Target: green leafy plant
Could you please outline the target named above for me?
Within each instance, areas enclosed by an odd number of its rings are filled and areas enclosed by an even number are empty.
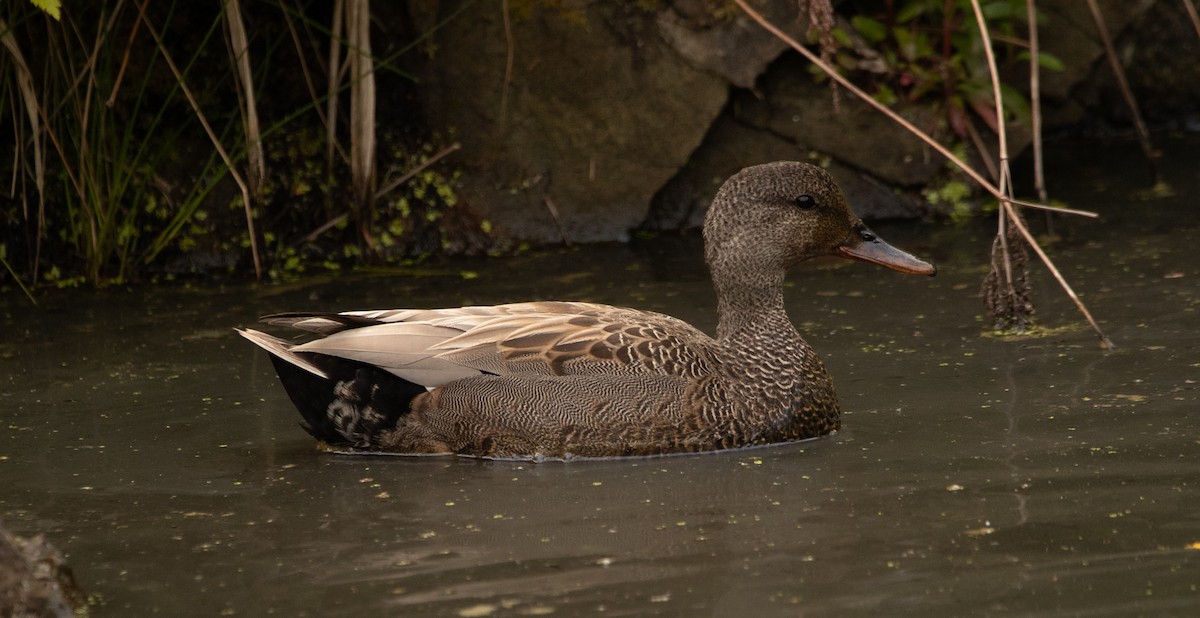
[[[879,6],[875,3],[861,3],[862,9],[850,19],[850,28],[835,30],[835,38],[840,45],[836,60],[842,68],[869,76],[878,100],[890,104],[901,100],[913,102],[935,98],[943,101],[948,126],[958,137],[969,137],[971,117],[977,118],[994,131],[998,130],[997,111],[994,106],[989,72],[984,58],[983,45],[974,17],[970,0],[908,0]],[[1028,51],[1018,33],[1025,28],[1026,0],[992,0],[982,3],[982,11],[995,40],[1004,42],[1006,61],[1013,62],[1029,59]],[[1029,104],[1025,96],[1015,88],[1002,85],[1005,118],[1019,122],[1028,122],[1030,115]],[[1041,67],[1060,71],[1063,65],[1057,58],[1043,52],[1037,56]]]
[[[55,19],[61,19],[61,0],[30,0],[31,4]]]

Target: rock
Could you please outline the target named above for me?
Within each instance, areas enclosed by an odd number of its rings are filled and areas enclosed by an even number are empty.
[[[642,227],[654,230],[679,230],[701,227],[708,207],[721,183],[730,176],[745,167],[777,160],[798,160],[814,162],[826,167],[842,188],[854,211],[865,219],[872,220],[916,217],[922,214],[919,199],[912,194],[896,191],[871,175],[817,154],[811,149],[773,133],[742,124],[727,113],[717,119],[709,133],[688,163],[654,198],[650,213]]]
[[[835,110],[829,86],[815,83],[804,58],[789,54],[773,65],[760,82],[761,96],[747,92],[740,93],[734,104],[737,118],[749,125],[770,132],[828,155],[852,167],[867,170],[885,182],[903,186],[914,186],[926,183],[945,165],[942,157],[906,130],[867,104],[845,92],[841,92],[839,108]],[[897,112],[919,128],[943,142],[947,142],[944,124],[932,105],[901,106]]]
[[[433,32],[424,46],[429,52],[418,90],[430,126],[452,128],[464,149],[454,159],[463,169],[459,196],[509,240],[542,242],[624,240],[630,228],[674,229],[698,225],[717,184],[738,168],[774,159],[807,159],[815,151],[847,190],[856,209],[866,218],[908,217],[928,210],[911,197],[947,167],[940,155],[879,112],[844,91],[836,111],[827,85],[814,83],[808,63],[739,11],[724,13],[707,0],[631,3],[578,0],[566,2],[511,1],[508,28],[499,7],[471,9],[447,20],[459,7],[454,3],[430,1],[409,5],[418,30]],[[1085,4],[1068,2],[1043,5],[1042,46],[1068,64],[1067,73],[1042,72],[1048,128],[1077,120],[1096,95],[1076,86],[1104,58]],[[945,144],[953,142],[937,101],[899,107],[900,114]],[[792,0],[760,0],[755,6],[801,40],[807,28]],[[1101,1],[1111,31],[1120,32],[1153,2]],[[1030,140],[1025,128],[1010,124],[1010,156],[1015,158]],[[1025,79],[1018,64],[1008,82],[1021,88]],[[995,153],[995,136],[983,137]]]
[[[882,180],[901,186],[923,185],[945,165],[942,157],[895,122],[851,95],[841,92],[838,109],[834,109],[833,96],[827,85],[814,83],[804,60],[794,55],[775,64],[762,80],[762,97],[746,92],[737,97],[738,118],[746,123],[834,157],[839,161],[860,169],[868,169]],[[901,106],[898,112],[918,128],[945,142],[943,123],[931,106]]]
[[[437,52],[429,64],[421,89],[434,126],[453,127],[464,148],[457,160],[464,168],[460,195],[510,238],[543,242],[627,239],[627,232],[645,218],[650,199],[686,161],[726,102],[729,89],[724,79],[696,67],[679,56],[660,35],[657,15],[632,3],[576,2],[556,10],[535,2],[511,15],[512,73],[506,81],[506,58],[510,49],[500,9],[466,11],[434,33]]]
[[[711,2],[700,0],[676,0],[672,5],[658,14],[657,21],[661,35],[680,55],[696,67],[717,75],[736,87],[751,89],[770,63],[789,47],[786,43],[768,33],[740,9],[730,16],[714,16]],[[803,41],[808,27],[807,20],[798,19],[796,0],[772,0],[756,3],[756,7],[768,20],[784,29],[793,38]]]
[[[72,618],[76,616],[76,609],[86,612],[86,608],[82,595],[75,586],[74,579],[61,554],[40,534],[28,539],[13,536],[0,524],[0,616],[7,618]]]

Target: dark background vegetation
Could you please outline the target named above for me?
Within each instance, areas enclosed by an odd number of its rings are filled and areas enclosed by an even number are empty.
[[[535,243],[620,239],[634,226],[660,233],[696,225],[716,177],[757,157],[807,157],[829,164],[853,187],[860,178],[888,188],[881,196],[906,207],[878,212],[877,216],[963,217],[981,211],[972,189],[935,159],[926,175],[899,178],[851,153],[827,155],[816,137],[783,135],[780,148],[769,147],[790,96],[806,109],[840,107],[820,122],[851,141],[855,131],[834,114],[861,114],[843,91],[834,103],[823,79],[750,22],[731,1],[705,0],[608,3],[537,0],[381,3],[302,0],[254,0],[238,2],[66,2],[58,20],[28,2],[4,2],[0,142],[0,164],[8,179],[0,205],[0,286],[97,285],[199,274],[280,278],[446,254],[502,253]],[[982,166],[995,139],[996,119],[969,0],[851,0],[837,2],[824,41],[806,2],[753,3],[770,10],[880,100],[927,120],[928,129]],[[1195,74],[1197,41],[1181,1],[1103,4],[1148,123],[1158,130],[1195,131],[1199,106]],[[707,114],[693,122],[680,116],[646,117],[629,94],[603,91],[609,73],[634,75],[630,88],[669,90],[667,55],[687,56],[687,47],[663,33],[678,31],[694,36],[750,36],[764,51],[742,64],[762,66],[741,77],[688,56],[704,86],[683,102]],[[1050,134],[1128,133],[1134,124],[1099,52],[1075,54],[1071,49],[1045,53],[1042,64],[1052,82],[1064,71],[1073,75],[1046,112]],[[614,198],[585,184],[577,192],[556,162],[565,156],[526,137],[548,134],[564,148],[628,151],[623,131],[659,145],[675,130],[681,141],[644,156],[675,160],[651,170],[630,154],[647,179]],[[1029,141],[1025,0],[984,1],[1006,88],[1006,116],[1019,150]],[[580,66],[573,82],[554,73],[555,54],[570,57],[572,46],[616,49],[614,69]],[[348,27],[354,5],[369,13],[370,92],[363,92],[348,61],[365,45]],[[1083,2],[1037,2],[1052,43]],[[633,112],[626,119],[564,113],[591,104]],[[575,166],[594,177],[610,168],[600,154]],[[203,126],[207,124],[233,163],[233,174]],[[866,126],[867,150],[889,150]],[[741,141],[755,150],[729,148],[724,161],[711,153]],[[351,162],[366,143],[370,150],[366,167]],[[532,153],[550,161],[541,169],[522,160]],[[237,20],[248,34],[244,47],[235,36]],[[468,107],[474,91],[487,106]],[[1098,37],[1074,25],[1098,49]],[[556,120],[572,127],[541,129]],[[252,161],[261,143],[261,169]]]

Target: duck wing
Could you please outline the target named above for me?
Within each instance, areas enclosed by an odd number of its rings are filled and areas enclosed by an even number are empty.
[[[267,316],[263,320],[320,334],[320,338],[290,348],[288,352],[334,356],[374,365],[412,382],[433,388],[461,378],[484,374],[503,375],[593,375],[649,374],[689,377],[707,374],[714,365],[716,343],[712,338],[681,320],[659,313],[588,303],[548,301],[446,309],[404,309],[323,314],[290,313]]]

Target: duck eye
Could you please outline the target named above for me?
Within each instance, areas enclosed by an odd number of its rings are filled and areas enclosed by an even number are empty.
[[[816,205],[816,201],[809,195],[805,194],[798,197],[793,200],[794,205],[802,209],[806,210],[814,208]]]

